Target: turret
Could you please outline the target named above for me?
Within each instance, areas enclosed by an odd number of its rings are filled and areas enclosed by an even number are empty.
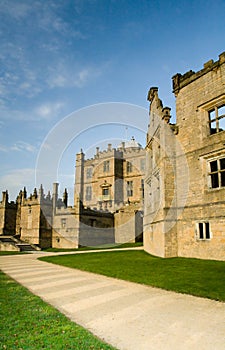
[[[75,181],[74,200],[74,206],[76,206],[77,205],[76,200],[77,197],[78,199],[78,196],[82,203],[83,201],[83,195],[84,177],[84,158],[85,156],[82,150],[81,148],[80,154],[79,152],[76,156],[76,164],[75,177]]]

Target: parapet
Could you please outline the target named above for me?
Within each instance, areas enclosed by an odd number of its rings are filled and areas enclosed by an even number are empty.
[[[183,74],[178,73],[172,77],[173,87],[173,93],[177,96],[180,90],[181,89],[195,80],[206,74],[210,71],[216,69],[225,62],[225,52],[224,52],[219,55],[219,60],[215,62],[212,59],[203,64],[203,68],[197,72],[195,72],[191,70],[182,75]]]

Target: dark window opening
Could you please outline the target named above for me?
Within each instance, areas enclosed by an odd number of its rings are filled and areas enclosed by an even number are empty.
[[[210,162],[211,173],[212,172],[214,172],[218,170],[217,163],[217,161],[214,161]]]
[[[209,222],[199,222],[198,225],[198,239],[201,240],[209,240],[211,238],[210,235],[210,226]]]
[[[127,181],[127,196],[128,198],[133,196],[133,181]]]
[[[203,223],[199,223],[199,238],[202,239],[203,239],[204,235],[203,234]]]
[[[210,162],[210,171],[209,175],[211,180],[211,188],[218,188],[225,187],[225,158],[221,158]]]
[[[209,222],[206,222],[205,225],[205,235],[206,239],[210,239],[210,233],[209,226]]]
[[[209,117],[210,133],[210,134],[214,134],[225,130],[225,105],[223,105],[219,107],[216,107],[208,112]]]
[[[103,196],[105,196],[109,195],[109,188],[103,188],[102,193]]]
[[[212,188],[218,188],[219,186],[219,181],[218,174],[211,174],[211,182]]]
[[[141,182],[141,187],[142,199],[144,199],[144,179],[142,179]]]

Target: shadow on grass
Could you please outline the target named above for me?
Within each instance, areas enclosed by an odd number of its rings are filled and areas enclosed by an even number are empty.
[[[221,261],[205,260],[186,258],[175,258],[165,259],[152,256],[143,251],[121,251],[109,252],[101,252],[81,254],[54,256],[40,258],[40,260],[95,273],[107,276],[130,281],[177,292],[194,295],[195,296],[208,298],[220,301],[225,301],[225,290],[224,286],[225,274],[225,262]]]

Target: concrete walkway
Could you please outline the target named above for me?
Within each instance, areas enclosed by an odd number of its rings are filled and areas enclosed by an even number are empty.
[[[158,350],[162,349],[179,350],[189,349],[194,350],[225,350],[225,303],[175,293],[136,284],[51,264],[37,260],[44,253],[39,254],[0,256],[0,266],[3,271],[37,295],[58,309],[72,320],[83,326],[102,339],[121,350]],[[54,255],[49,253],[45,255]]]

